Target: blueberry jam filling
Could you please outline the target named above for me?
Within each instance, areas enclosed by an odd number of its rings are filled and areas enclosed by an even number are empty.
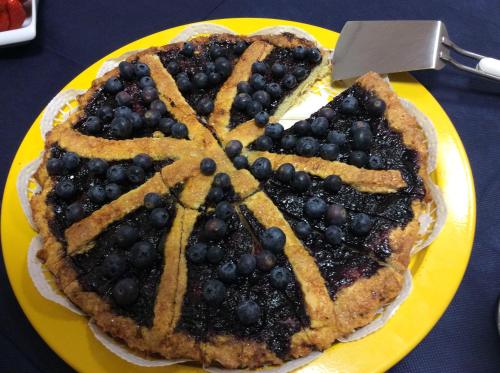
[[[78,275],[79,282],[85,291],[96,292],[112,305],[113,310],[118,314],[132,318],[141,326],[151,327],[154,319],[154,307],[158,286],[164,265],[164,245],[176,214],[175,200],[171,195],[157,196],[155,204],[145,200],[145,205],[130,213],[121,220],[112,224],[95,239],[95,246],[83,253],[72,256],[71,260]]]
[[[255,118],[257,125],[262,126],[268,123],[269,116],[273,114],[281,102],[304,80],[308,77],[313,68],[321,62],[322,56],[317,48],[307,48],[303,47],[287,48],[275,47],[263,61],[258,61],[252,65],[252,74],[247,82],[239,82],[238,87],[238,94],[234,99],[230,114],[229,128],[233,129],[242,123]]]
[[[400,134],[391,129],[383,116],[385,104],[375,96],[358,85],[354,85],[336,97],[324,107],[312,115],[309,119],[300,121],[290,128],[272,138],[263,147],[262,140],[258,139],[248,147],[253,150],[264,150],[277,153],[295,154],[306,157],[320,157],[327,160],[334,160],[352,164],[359,167],[386,170],[391,169],[400,170],[404,179],[410,185],[414,194],[423,197],[424,193],[424,187],[422,181],[418,176],[418,161],[416,152],[406,147]]]
[[[188,139],[188,130],[185,124],[176,121],[169,112],[164,102],[159,99],[159,94],[154,81],[149,75],[150,71],[147,65],[135,62],[131,63],[125,61],[120,64],[120,76],[109,78],[103,86],[95,94],[85,108],[85,118],[78,122],[74,128],[83,134],[110,139],[125,139],[156,136],[167,136],[180,139]]]
[[[53,207],[54,218],[48,222],[53,233],[60,241],[64,241],[64,231],[73,223],[82,219],[106,204],[142,184],[165,166],[174,162],[172,159],[167,159],[155,161],[145,154],[141,154],[130,160],[112,161],[105,161],[99,158],[82,158],[74,153],[66,151],[56,145],[51,148],[51,156],[47,163],[47,170],[54,183],[54,189],[48,193],[47,202]]]
[[[188,272],[187,288],[182,309],[181,317],[176,327],[177,331],[185,331],[196,338],[204,341],[215,335],[233,335],[238,338],[255,340],[266,343],[270,349],[279,356],[286,356],[290,348],[290,337],[308,322],[300,292],[289,263],[282,252],[265,250],[257,238],[263,230],[243,205],[241,209],[248,222],[242,221],[231,204],[223,201],[217,205],[215,211],[203,213],[198,217],[188,241],[186,252]]]
[[[200,116],[207,116],[213,111],[215,96],[222,85],[230,75],[234,65],[247,46],[246,42],[236,42],[225,40],[213,40],[208,43],[200,45],[194,45],[188,42],[181,48],[174,48],[167,51],[159,52],[158,55],[164,66],[174,78],[179,89],[187,101],[195,110]]]

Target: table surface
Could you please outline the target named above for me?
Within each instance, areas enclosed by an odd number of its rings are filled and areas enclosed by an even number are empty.
[[[308,23],[339,31],[347,20],[394,19],[439,19],[444,21],[452,39],[461,46],[484,55],[500,58],[500,0],[411,1],[389,0],[369,2],[359,0],[339,1],[328,0],[307,2],[291,0],[269,1],[192,0],[188,2],[145,1],[93,0],[77,1],[40,1],[37,38],[29,44],[0,50],[0,180],[3,185],[16,150],[32,122],[52,97],[71,79],[96,60],[123,45],[157,31],[191,22],[228,17],[263,17],[287,19]],[[476,238],[470,262],[461,286],[445,314],[428,336],[405,358],[390,371],[396,372],[441,372],[445,371],[476,372],[498,372],[500,368],[500,340],[495,324],[496,305],[500,291],[500,237],[497,230],[500,225],[500,178],[500,145],[500,84],[480,79],[450,68],[439,71],[425,71],[414,73],[415,77],[430,90],[446,111],[457,129],[468,153],[475,179],[478,206]],[[22,312],[9,285],[4,266],[0,264],[0,371],[63,372],[71,370],[38,336]]]

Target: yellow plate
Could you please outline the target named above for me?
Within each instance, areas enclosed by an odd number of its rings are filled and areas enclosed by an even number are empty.
[[[434,122],[439,141],[438,167],[432,176],[443,192],[448,209],[447,222],[438,238],[425,250],[416,255],[411,264],[411,269],[414,276],[414,287],[411,294],[394,316],[382,329],[363,339],[355,342],[336,344],[302,370],[318,372],[322,371],[377,372],[386,370],[405,356],[415,345],[421,341],[439,319],[452,299],[461,280],[470,255],[475,229],[475,197],[473,180],[467,156],[455,129],[446,114],[431,94],[408,74],[397,74],[391,77],[396,93],[412,102]],[[27,248],[35,233],[30,227],[21,209],[16,190],[16,179],[20,170],[30,161],[38,156],[43,147],[39,126],[40,114],[21,144],[11,167],[4,192],[1,220],[1,230],[3,253],[8,275],[15,294],[22,308],[34,327],[51,348],[76,370],[90,372],[118,371],[157,372],[174,371],[179,372],[192,371],[197,368],[181,365],[166,368],[142,368],[129,364],[111,353],[96,340],[87,326],[87,319],[41,297],[33,285],[27,271]],[[264,27],[279,25],[290,25],[302,28],[315,37],[324,47],[333,48],[339,35],[335,32],[306,24],[280,20],[239,18],[209,21],[226,26],[239,33],[250,33]],[[63,89],[88,89],[103,61],[128,51],[164,44],[186,27],[180,26],[148,36],[115,51],[94,64],[79,75]]]

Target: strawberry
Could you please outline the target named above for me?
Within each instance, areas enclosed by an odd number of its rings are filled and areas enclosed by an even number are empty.
[[[0,8],[0,32],[8,30],[9,28],[10,21],[9,20],[9,16],[6,10],[1,10]],[[0,0],[1,1],[3,0]]]
[[[7,9],[9,17],[10,22],[9,29],[16,29],[21,27],[23,22],[26,18],[26,12],[23,6],[19,0],[7,0]]]

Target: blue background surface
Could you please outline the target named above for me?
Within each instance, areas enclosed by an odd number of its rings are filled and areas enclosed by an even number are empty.
[[[500,4],[499,0],[411,1],[334,1],[254,0],[250,1],[210,0],[172,1],[126,1],[122,0],[42,1],[40,6],[37,40],[26,45],[0,50],[0,179],[3,184],[15,152],[31,123],[52,97],[71,79],[96,60],[125,44],[157,31],[191,22],[228,17],[262,17],[288,19],[312,24],[339,31],[347,20],[394,19],[439,19],[444,21],[453,40],[461,46],[485,55],[500,58]],[[436,97],[455,124],[469,155],[476,183],[478,209],[476,238],[470,264],[457,294],[445,314],[428,336],[405,358],[393,368],[392,372],[500,372],[500,339],[496,331],[494,318],[497,299],[500,292],[500,177],[500,84],[476,78],[449,67],[439,72],[427,71],[414,74]],[[72,370],[49,349],[29,324],[12,293],[5,272],[4,266],[0,264],[0,371],[40,372],[67,371]]]

